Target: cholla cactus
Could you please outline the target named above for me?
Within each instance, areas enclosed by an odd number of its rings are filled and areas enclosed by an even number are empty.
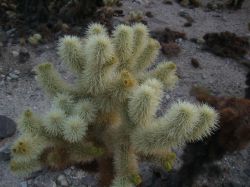
[[[163,117],[156,118],[155,114],[160,102],[164,90],[172,88],[177,80],[175,64],[171,62],[163,62],[152,71],[146,70],[156,59],[160,46],[157,41],[149,37],[148,29],[142,24],[136,24],[131,27],[124,25],[117,26],[111,37],[109,37],[104,26],[97,24],[92,24],[88,29],[86,38],[82,39],[72,36],[66,36],[60,40],[58,52],[63,61],[76,74],[76,80],[74,84],[66,83],[55,70],[52,64],[47,63],[37,66],[38,80],[45,90],[53,99],[52,109],[43,116],[38,116],[30,110],[26,110],[21,117],[19,123],[19,129],[22,135],[17,139],[12,148],[12,154],[11,169],[17,174],[24,176],[43,166],[59,169],[75,164],[97,160],[100,165],[105,165],[107,160],[113,160],[114,179],[101,179],[101,181],[109,181],[100,186],[127,187],[136,185],[141,182],[138,167],[138,163],[142,158],[163,165],[167,169],[171,169],[175,156],[170,149],[191,141],[199,140],[209,135],[216,126],[217,114],[214,110],[206,105],[195,105],[185,102],[176,102]]]

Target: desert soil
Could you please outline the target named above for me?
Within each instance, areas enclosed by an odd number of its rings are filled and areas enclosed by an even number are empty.
[[[174,1],[172,5],[163,4],[161,0],[157,1],[142,0],[128,1],[124,0],[122,8],[126,16],[130,10],[151,11],[154,17],[150,18],[145,18],[151,31],[162,29],[167,27],[173,30],[186,32],[188,40],[178,40],[178,44],[182,47],[182,52],[176,57],[168,58],[161,54],[156,62],[167,61],[172,61],[177,64],[180,80],[176,87],[173,91],[167,92],[162,100],[162,105],[158,112],[160,116],[165,112],[169,104],[179,99],[196,102],[194,98],[190,96],[189,92],[192,86],[199,85],[210,89],[215,94],[219,96],[227,96],[244,97],[245,80],[248,68],[233,59],[219,57],[203,50],[199,44],[192,43],[189,38],[201,38],[205,33],[214,32],[230,31],[236,33],[241,36],[249,36],[247,24],[250,20],[250,1],[245,1],[242,9],[236,10],[206,11],[205,7],[201,7],[193,9],[182,7]],[[0,66],[3,75],[8,66],[8,71],[20,70],[20,74],[17,80],[0,80],[0,114],[16,119],[23,110],[29,107],[38,112],[44,112],[49,108],[50,103],[48,98],[37,84],[35,77],[32,73],[32,69],[38,64],[48,61],[53,62],[65,79],[71,81],[74,75],[68,73],[66,68],[61,62],[56,52],[56,42],[35,47],[29,46],[25,46],[30,54],[30,59],[26,62],[22,64],[18,63],[18,59],[15,55],[15,51],[19,51],[23,46],[9,44],[8,46],[1,48]],[[28,179],[24,179],[13,176],[9,170],[7,161],[0,161],[0,187],[26,187],[24,186],[37,187],[75,186],[95,186],[98,176],[81,171],[73,167],[59,172],[43,171]],[[250,186],[250,148],[233,154],[227,155],[220,161],[216,163],[224,171],[221,177],[205,174],[199,177],[194,186]],[[182,27],[186,21],[177,14],[181,11],[188,13],[195,21],[191,27]],[[150,177],[151,164],[143,163],[141,168],[146,181]],[[190,62],[191,58],[196,58],[200,63],[200,68],[194,68]],[[119,23],[123,18],[115,18],[114,23]],[[177,160],[176,168],[181,165],[181,160]],[[181,155],[181,148],[176,152]],[[202,2],[206,4],[207,0]]]

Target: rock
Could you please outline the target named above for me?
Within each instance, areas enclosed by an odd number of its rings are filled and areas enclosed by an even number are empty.
[[[95,177],[90,175],[85,176],[87,177],[83,177],[85,178],[81,181],[83,181],[83,185],[91,186],[95,186],[96,185],[96,181],[97,181]]]
[[[0,82],[0,86],[3,86],[5,82],[3,80],[1,81]]]
[[[15,34],[13,33],[17,30],[14,28],[13,28],[9,30],[5,33],[10,36],[10,35]]]
[[[208,50],[218,56],[234,58],[235,59],[244,57],[248,52],[250,47],[250,44],[247,37],[241,37],[233,33],[226,31],[227,32],[213,33],[208,33],[203,36],[203,38],[205,41]]]
[[[63,175],[59,175],[57,179],[58,184],[62,186],[69,186],[68,182],[65,176]]]
[[[179,12],[179,16],[180,16],[186,19],[188,21],[186,22],[193,23],[194,21],[194,19],[186,12],[182,10],[182,11]]]
[[[174,3],[170,0],[164,0],[163,3],[165,4],[172,5]]]
[[[64,170],[64,173],[68,176],[72,175],[72,170],[69,168],[68,168]]]
[[[0,142],[1,143],[0,146],[0,161],[9,161],[11,157],[10,155],[11,151],[10,150],[11,142]]]
[[[52,187],[57,187],[57,185],[53,180],[52,185]]]
[[[166,56],[171,57],[176,56],[181,52],[181,48],[180,47],[177,43],[173,42],[168,42],[170,43],[161,43],[162,49],[162,51]]]
[[[195,68],[201,67],[200,66],[200,64],[198,60],[194,58],[192,58],[191,61],[192,66]]]
[[[188,22],[187,21],[184,25],[184,27],[191,27],[192,25],[192,23]]]
[[[206,79],[208,77],[206,75],[202,74],[202,79]]]
[[[225,187],[242,187],[242,185],[238,183],[234,182],[225,182],[227,183],[223,183],[222,186]]]
[[[184,17],[189,16],[189,14],[183,10],[179,10],[181,11],[178,13],[179,16]]]
[[[250,169],[245,169],[244,172],[249,178],[250,176]]]
[[[0,41],[1,43],[5,43],[7,40],[7,36],[5,32],[1,31],[0,32]]]
[[[197,40],[197,44],[201,44],[201,45],[205,43],[205,40],[202,38],[198,38]]]
[[[20,73],[20,71],[18,70],[14,70],[13,74],[14,73],[17,75],[21,74]]]
[[[145,14],[146,16],[150,18],[154,17],[151,11],[147,11]]]
[[[27,49],[26,48],[22,48],[19,52],[19,58],[18,62],[22,64],[28,61],[30,57],[30,55]]]
[[[0,115],[0,139],[6,138],[11,136],[15,134],[14,133],[16,132],[16,123],[11,119],[6,116],[2,115]]]
[[[79,171],[77,171],[76,176],[79,180],[80,179],[86,176],[86,172],[85,172],[81,170]]]
[[[12,51],[12,53],[13,57],[17,57],[19,54],[19,52],[17,51]]]
[[[170,95],[166,94],[165,97],[165,99],[169,100],[170,99]]]
[[[20,183],[20,186],[23,187],[28,187],[28,185],[26,181],[24,181]]]
[[[9,73],[8,77],[10,77],[10,80],[16,80],[20,77],[14,73]]]

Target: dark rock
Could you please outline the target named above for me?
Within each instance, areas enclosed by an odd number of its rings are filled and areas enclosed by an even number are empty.
[[[114,10],[114,12],[113,16],[120,17],[124,17],[124,15],[123,10],[119,9],[118,10]]]
[[[192,66],[195,68],[201,67],[200,66],[200,64],[198,60],[194,58],[192,58],[191,61]]]
[[[181,11],[180,13],[179,11],[179,16],[180,16],[186,19],[187,21],[188,22],[193,23],[194,21],[194,20],[187,12]]]
[[[0,116],[0,139],[6,138],[11,136],[15,133],[16,129],[16,123],[11,119],[5,116],[1,115]]]
[[[27,49],[21,49],[19,52],[19,61],[18,62],[22,64],[28,61],[30,57],[30,55]]]
[[[0,41],[1,43],[5,43],[7,40],[7,36],[5,32],[1,31],[0,32]]]
[[[226,31],[227,32],[215,33],[208,33],[203,36],[203,37],[205,41],[206,45],[210,51],[219,56],[223,57],[240,58],[247,54],[250,44],[249,46],[248,38],[246,37],[240,37],[233,33]]]
[[[174,3],[170,0],[164,0],[163,3],[165,4],[172,5]]]
[[[161,43],[162,48],[162,52],[167,56],[169,57],[176,56],[181,52],[181,48],[180,47],[177,43],[173,42],[168,42],[170,43]]]
[[[92,186],[96,185],[96,181],[95,177],[91,175],[87,175],[87,176],[82,179],[84,180],[82,180],[84,185],[88,185]]]
[[[225,182],[227,183],[223,183],[222,186],[225,187],[242,187],[244,186],[240,184],[235,182]]]
[[[168,28],[166,28],[162,31],[163,30],[158,30],[151,32],[152,37],[155,38],[161,42],[165,43],[174,42],[178,39],[180,38],[185,40],[186,38],[186,34],[183,32],[174,31]]]
[[[250,176],[250,169],[245,169],[244,172],[249,178]]]
[[[120,1],[117,1],[116,6],[118,7],[120,7],[124,4]]]
[[[184,25],[184,27],[191,27],[192,25],[192,23],[188,22],[187,21]]]
[[[240,9],[241,8],[244,1],[245,0],[229,0],[227,3],[227,7],[229,8],[236,9]]]
[[[147,11],[145,14],[146,16],[150,18],[154,17],[151,11]]]
[[[9,161],[11,157],[10,154],[11,150],[10,152],[10,142],[8,142],[6,143],[1,146],[0,147],[0,161]]]
[[[17,29],[13,28],[9,30],[5,33],[9,36],[13,35],[16,31],[16,30]]]

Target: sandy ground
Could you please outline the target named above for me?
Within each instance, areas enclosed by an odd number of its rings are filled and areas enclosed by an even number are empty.
[[[194,85],[200,85],[211,89],[215,95],[225,95],[239,97],[244,97],[245,77],[249,69],[232,59],[218,57],[208,52],[201,50],[202,47],[187,40],[178,41],[183,51],[178,56],[168,59],[161,54],[156,62],[160,62],[164,60],[173,61],[177,64],[179,74],[181,78],[178,84],[174,90],[166,94],[162,100],[162,106],[159,112],[160,114],[164,113],[169,103],[180,99],[184,100],[195,101],[189,94],[190,88]],[[193,9],[185,8],[180,6],[174,2],[173,5],[166,5],[160,1],[123,1],[123,8],[125,15],[132,10],[136,10],[151,11],[154,16],[153,18],[145,18],[151,31],[167,27],[179,31],[183,31],[187,34],[187,38],[201,38],[206,32],[214,32],[229,31],[237,33],[239,35],[249,35],[247,28],[247,23],[250,17],[250,1],[246,1],[242,9],[236,11],[228,10],[206,12],[204,7]],[[16,81],[6,81],[0,85],[0,114],[16,119],[25,108],[29,107],[38,112],[44,112],[49,106],[49,100],[37,84],[34,77],[28,73],[34,66],[45,61],[52,61],[66,80],[72,80],[72,75],[67,73],[65,68],[60,62],[55,50],[56,46],[54,42],[35,48],[27,47],[31,56],[30,60],[24,64],[17,64],[17,58],[12,55],[12,51],[19,51],[20,47],[11,45],[2,50],[2,55],[0,63],[0,67],[8,66],[15,70],[21,70],[20,78]],[[0,187],[17,187],[22,186],[53,187],[58,186],[55,181],[59,175],[65,175],[68,182],[68,186],[81,186],[94,185],[96,180],[94,175],[89,175],[74,168],[69,169],[61,172],[49,172],[43,173],[32,179],[28,180],[20,179],[13,176],[9,171],[7,162],[0,161]],[[250,186],[250,178],[249,174],[250,164],[250,148],[237,153],[228,155],[222,160],[217,163],[226,171],[220,178],[215,177],[201,176],[198,181],[200,186],[205,183],[208,186],[230,186],[232,181],[239,186]],[[182,27],[186,20],[177,15],[180,11],[184,11],[188,13],[193,17],[195,21],[191,27]],[[196,69],[192,67],[190,61],[194,57],[200,61],[201,68]],[[146,170],[148,166],[142,166]],[[204,4],[209,1],[203,0]]]

